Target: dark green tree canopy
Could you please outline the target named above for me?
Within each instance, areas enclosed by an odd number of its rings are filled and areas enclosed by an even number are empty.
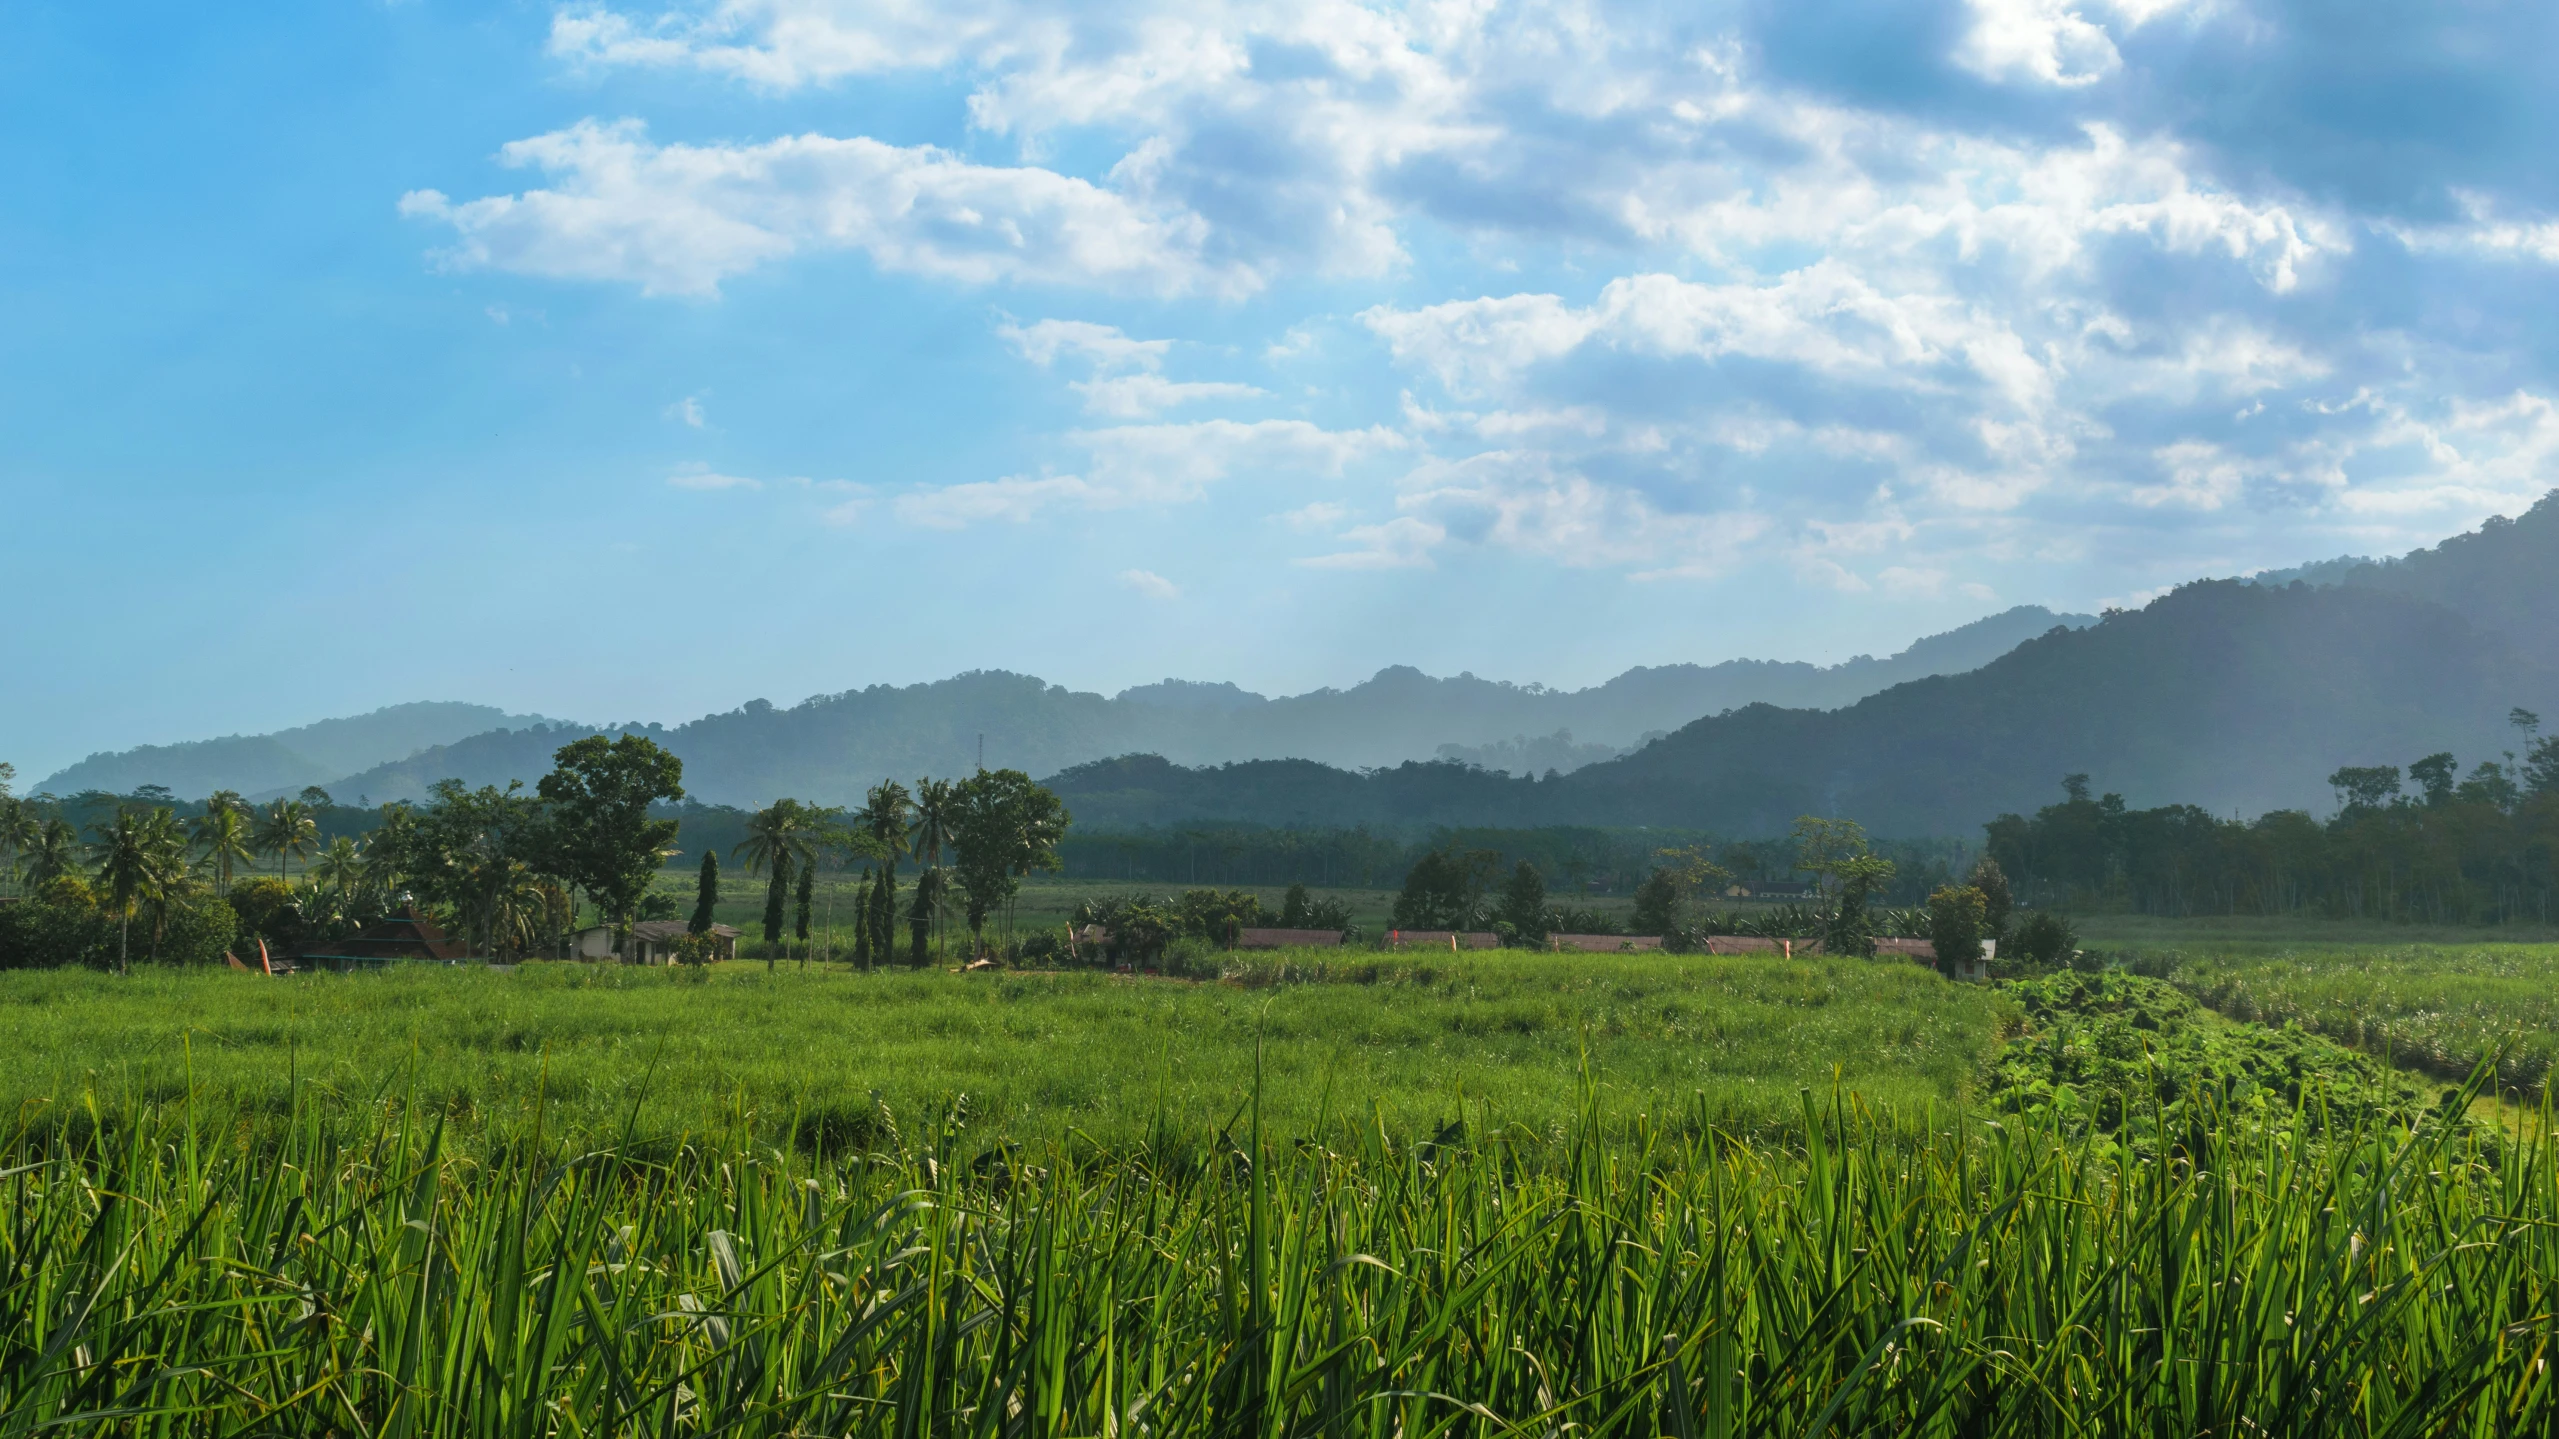
[[[679,822],[649,818],[651,803],[683,799],[681,760],[645,737],[627,734],[608,740],[599,734],[574,741],[555,752],[555,769],[541,780],[538,795],[555,810],[555,870],[592,894],[615,916],[632,914],[676,834]]]

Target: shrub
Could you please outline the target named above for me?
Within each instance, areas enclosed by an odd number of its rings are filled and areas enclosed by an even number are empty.
[[[263,938],[273,947],[290,952],[307,936],[299,902],[302,897],[288,882],[273,876],[257,876],[234,881],[225,895],[235,914],[241,936],[249,940]]]
[[[2026,966],[2049,968],[2067,965],[2079,947],[2077,935],[2067,916],[2053,910],[2036,910],[2028,913],[2016,926],[2010,948],[2015,959]]]
[[[239,934],[239,920],[232,906],[223,899],[205,892],[171,902],[162,925],[155,957],[157,963],[177,965],[219,965]]]
[[[35,895],[17,904],[0,906],[0,968],[48,968],[78,965],[109,967],[115,956],[115,925],[98,907],[85,882],[74,876],[61,876],[41,887]]]
[[[708,933],[687,933],[676,942],[673,951],[674,961],[681,966],[700,966],[709,964],[716,958],[717,943]]]
[[[1069,948],[1061,934],[1042,929],[1026,935],[1016,946],[1016,957],[1022,963],[1052,966],[1065,962],[1070,958]]]
[[[1927,906],[1927,936],[1935,950],[1941,972],[1949,973],[1978,962],[1986,924],[1987,901],[1981,891],[1970,886],[1943,886],[1931,893]]]
[[[1216,980],[1223,975],[1225,955],[1219,946],[1203,938],[1185,936],[1172,941],[1163,948],[1160,968],[1165,975],[1201,980]]]

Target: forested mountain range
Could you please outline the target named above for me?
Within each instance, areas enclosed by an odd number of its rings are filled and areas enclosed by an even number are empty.
[[[64,796],[89,789],[124,794],[145,785],[159,785],[181,796],[198,797],[224,788],[255,795],[326,784],[389,759],[496,729],[547,723],[540,715],[514,715],[488,705],[429,701],[394,705],[365,715],[327,720],[270,734],[227,737],[93,755],[46,778],[38,787]]]
[[[2341,765],[2402,764],[2446,748],[2471,761],[2520,747],[2507,719],[2517,706],[2559,714],[2559,673],[2440,604],[2368,586],[2265,586],[2206,580],[2080,631],[2058,627],[1983,668],[1906,683],[1834,711],[1754,705],[1699,719],[1633,754],[1540,782],[1446,764],[1411,764],[1361,775],[1296,761],[1185,768],[1153,756],[1131,756],[1072,768],[1052,780],[1082,823],[1122,828],[1204,821],[1294,825],[1663,825],[1750,836],[1780,832],[1800,813],[1848,816],[1889,835],[1968,834],[2001,812],[2028,812],[2056,797],[2063,774],[2084,773],[2137,806],[2192,802],[2219,812],[2328,807],[2327,775]]]
[[[1754,702],[1820,706],[1842,704],[1908,679],[1978,666],[2053,625],[2089,622],[2028,605],[1926,639],[1887,659],[1858,656],[1837,666],[1752,660],[1637,668],[1594,688],[1568,691],[1392,667],[1355,686],[1271,699],[1230,684],[1167,680],[1106,697],[1004,672],[975,672],[928,684],[846,691],[783,708],[761,701],[675,727],[627,726],[655,737],[686,760],[688,791],[721,803],[760,804],[779,794],[847,804],[882,777],[956,773],[976,764],[981,734],[987,763],[1044,774],[1110,755],[1145,751],[1190,764],[1289,756],[1352,769],[1433,757],[1449,746],[1471,758],[1560,770],[1608,757],[1698,716]],[[390,732],[355,763],[321,764],[297,738],[367,721],[334,721],[285,734],[99,755],[40,783],[56,794],[160,784],[184,796],[230,787],[255,797],[317,783],[342,800],[415,799],[448,776],[476,785],[540,776],[560,743],[600,728],[509,716],[474,706],[401,706],[401,711],[475,711],[484,721],[418,741]]]

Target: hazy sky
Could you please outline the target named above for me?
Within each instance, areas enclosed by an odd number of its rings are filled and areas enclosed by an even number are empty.
[[[1173,674],[1281,691],[1355,680],[1386,663],[1580,686],[1637,663],[1881,652],[2008,605],[2136,603],[2179,579],[2428,543],[2538,496],[2559,438],[2559,168],[2550,164],[2559,6],[2138,0],[1610,5],[798,0],[120,5],[17,0],[0,53],[0,557],[9,579],[0,751],[30,779],[91,750],[270,728],[414,698],[466,698],[580,719],[660,718],[993,666],[1102,690]]]

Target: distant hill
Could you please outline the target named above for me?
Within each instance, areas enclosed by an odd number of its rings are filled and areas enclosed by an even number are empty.
[[[1705,713],[1768,698],[1792,704],[1844,704],[1896,681],[1985,662],[2031,634],[2089,619],[2023,606],[1926,640],[1887,660],[1860,656],[1837,666],[1751,661],[1636,669],[1589,690],[1565,691],[1392,667],[1355,686],[1273,699],[1226,684],[1168,680],[1105,697],[1006,672],[982,671],[909,687],[880,686],[815,697],[785,709],[763,701],[650,733],[685,760],[687,793],[712,803],[759,805],[781,794],[849,805],[880,779],[964,773],[977,763],[981,736],[987,764],[1046,774],[1110,755],[1143,751],[1186,765],[1288,757],[1356,769],[1431,758],[1445,745],[1486,747],[1485,756],[1529,770],[1568,769],[1608,756]],[[434,781],[451,776],[475,785],[538,778],[556,747],[594,728],[537,726],[470,736],[325,781],[332,793],[381,800],[420,798]],[[1567,728],[1581,738],[1557,745],[1551,737]]]
[[[1659,825],[1752,836],[1780,832],[1799,814],[1846,815],[1886,835],[1971,834],[2002,811],[2028,812],[2056,797],[2063,774],[2084,773],[2137,808],[2189,802],[2221,813],[2328,807],[2327,773],[2344,764],[2400,764],[2448,748],[2467,764],[2515,747],[2505,716],[2517,705],[2559,714],[2559,676],[2547,651],[2528,655],[2438,603],[2372,586],[2264,586],[2213,580],[2186,586],[2144,608],[2078,631],[2059,626],[1976,671],[1918,679],[1829,712],[1756,704],[1699,719],[1631,754],[1540,783],[1453,764],[1408,765],[1369,774],[1267,763],[1183,768],[1156,756],[1130,756],[1068,769],[1052,780],[1082,823],[1127,827],[1209,821],[1288,825]]]
[[[2492,517],[2478,529],[2402,557],[2379,559],[2348,557],[2255,576],[2253,583],[2272,586],[2294,582],[2369,588],[2427,599],[2453,610],[2480,628],[2504,638],[2522,653],[2559,657],[2559,540],[2559,490],[2553,490],[2518,518]]]
[[[263,735],[230,737],[93,755],[46,778],[34,788],[63,796],[91,789],[123,794],[154,783],[182,796],[198,797],[226,788],[256,797],[330,782],[355,771],[499,727],[546,723],[540,716],[510,714],[491,706],[456,702],[415,702]]]

